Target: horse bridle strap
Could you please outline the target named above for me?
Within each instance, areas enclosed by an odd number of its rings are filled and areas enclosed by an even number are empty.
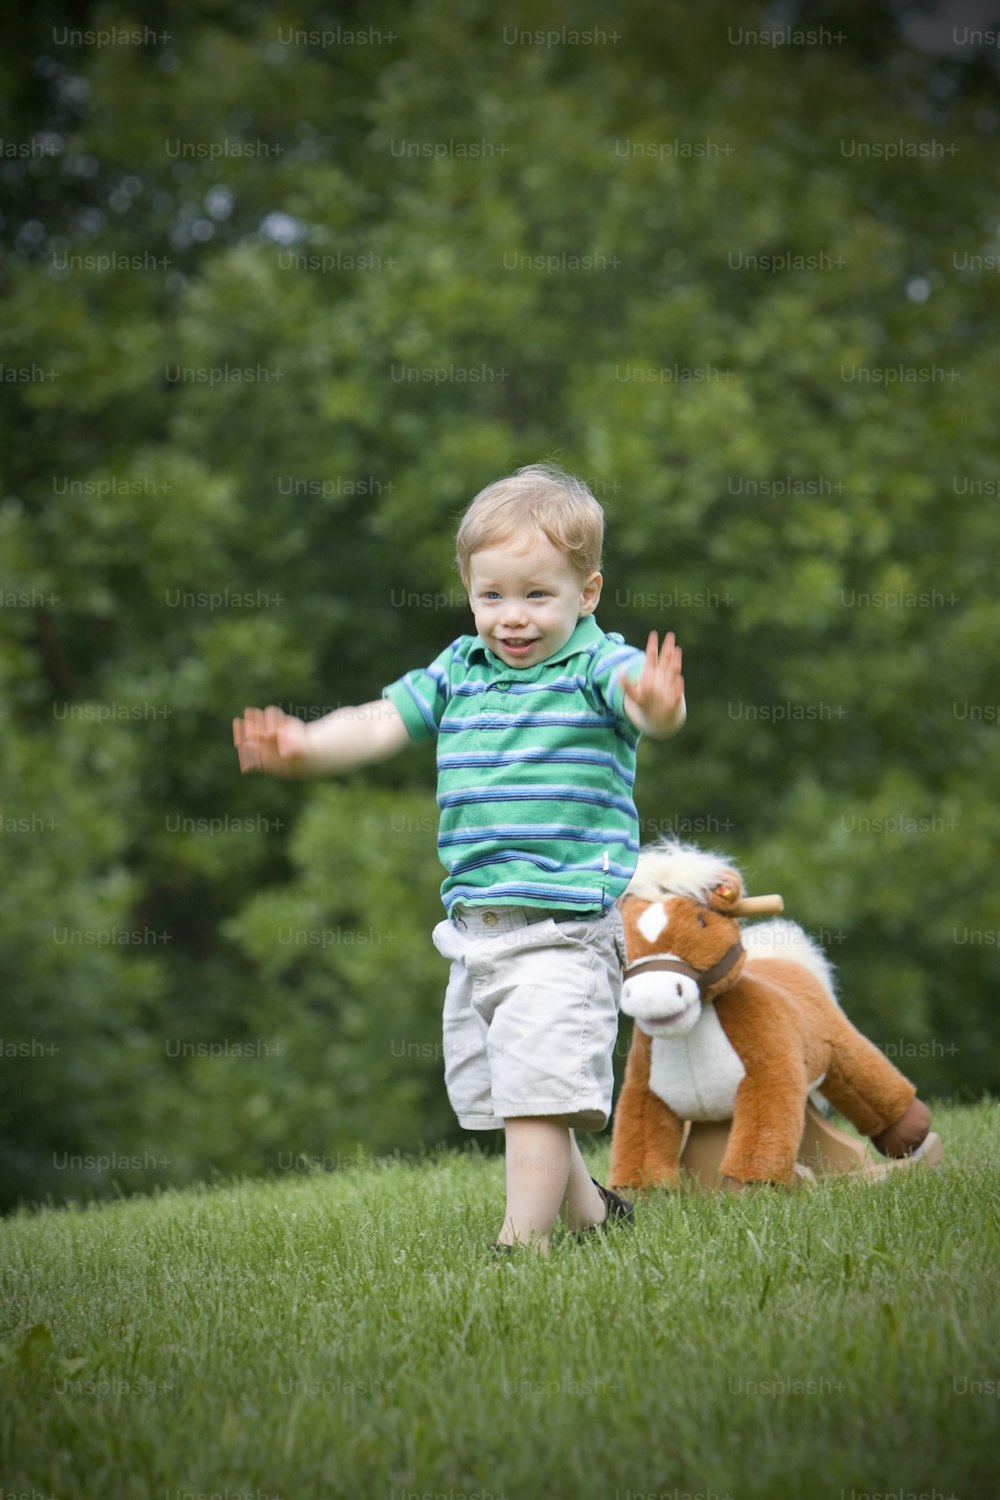
[[[660,958],[653,956],[636,960],[625,968],[623,977],[626,981],[639,975],[654,972],[667,972],[678,973],[697,981],[702,999],[711,987],[719,982],[735,965],[744,951],[742,944],[738,939],[716,963],[706,970],[700,971],[680,959]]]

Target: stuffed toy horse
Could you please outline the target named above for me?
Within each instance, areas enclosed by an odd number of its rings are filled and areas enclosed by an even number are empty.
[[[823,1120],[809,1101],[818,1091],[889,1159],[940,1159],[940,1141],[929,1134],[930,1114],[911,1083],[851,1025],[835,998],[833,976],[824,954],[796,923],[776,919],[741,931],[736,918],[784,909],[780,896],[745,897],[741,875],[722,857],[667,839],[642,851],[633,880],[620,900],[628,958],[620,1009],[636,1019],[625,1078],[614,1116],[609,1184],[615,1187],[677,1187],[686,1123],[732,1121],[719,1169],[723,1186],[731,1190],[753,1183],[793,1184],[807,1122]],[[866,1148],[829,1128],[861,1156]]]

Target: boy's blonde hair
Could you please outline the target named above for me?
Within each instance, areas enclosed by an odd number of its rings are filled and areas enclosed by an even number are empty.
[[[513,474],[491,483],[473,499],[461,519],[456,538],[457,565],[465,588],[469,588],[471,555],[485,548],[502,544],[518,532],[534,529],[561,551],[582,580],[601,567],[604,531],[604,511],[584,482],[553,465],[540,463],[522,467]]]

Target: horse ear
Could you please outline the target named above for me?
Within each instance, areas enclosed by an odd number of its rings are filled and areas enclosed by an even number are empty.
[[[736,870],[726,869],[721,878],[706,894],[706,903],[712,910],[725,914],[729,913],[742,899],[744,892],[742,878]]]

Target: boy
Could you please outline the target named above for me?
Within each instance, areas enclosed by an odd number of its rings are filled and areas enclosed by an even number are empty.
[[[453,962],[444,1008],[445,1081],[450,1100],[463,1128],[505,1130],[507,1204],[495,1250],[504,1253],[520,1243],[547,1254],[549,1233],[560,1213],[575,1232],[631,1217],[632,1206],[589,1177],[573,1130],[601,1130],[610,1116],[623,943],[616,902],[635,870],[640,830],[631,791],[639,732],[665,738],[680,729],[686,715],[680,653],[671,634],[649,636],[645,654],[602,632],[593,618],[602,588],[603,511],[584,483],[548,465],[532,465],[481,490],[462,517],[456,540],[457,560],[479,634],[459,637],[425,670],[413,671],[386,687],[381,700],[306,724],[275,708],[249,709],[233,725],[241,769],[293,777],[347,769],[394,755],[413,739],[438,738],[439,853],[448,873],[441,890],[448,918],[434,929],[435,946]]]

